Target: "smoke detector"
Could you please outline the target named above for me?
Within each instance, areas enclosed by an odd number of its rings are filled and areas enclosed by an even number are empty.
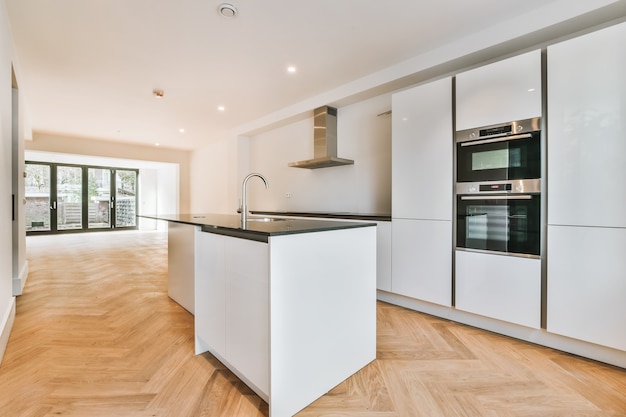
[[[237,8],[233,5],[228,3],[223,3],[218,6],[217,10],[220,15],[227,18],[231,18],[235,17],[238,13],[238,12]]]

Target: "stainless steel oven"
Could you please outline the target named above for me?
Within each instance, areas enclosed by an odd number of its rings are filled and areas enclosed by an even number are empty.
[[[524,120],[459,131],[455,135],[457,160],[457,182],[476,182],[510,180],[535,179],[541,177],[540,117]]]
[[[541,241],[541,179],[467,183],[457,183],[457,226],[456,245],[458,249],[476,251],[484,251],[504,253],[514,255],[539,258]]]

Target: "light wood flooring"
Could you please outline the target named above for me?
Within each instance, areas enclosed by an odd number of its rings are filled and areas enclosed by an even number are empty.
[[[27,237],[30,272],[24,294],[17,299],[17,316],[0,371],[0,417],[268,417],[268,406],[209,354],[193,355],[193,317],[166,296],[167,260],[166,234],[154,232],[118,232]],[[378,307],[378,359],[299,413],[297,417],[549,417],[626,417],[626,370],[620,369],[379,302]]]

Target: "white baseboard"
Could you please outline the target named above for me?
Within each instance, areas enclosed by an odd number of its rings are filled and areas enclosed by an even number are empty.
[[[378,300],[449,320],[529,342],[620,367],[626,369],[626,351],[619,350],[551,333],[543,329],[530,328],[458,310],[454,308],[434,304],[392,293],[378,290],[377,295]]]
[[[3,312],[2,319],[0,322],[0,363],[1,363],[9,338],[13,325],[15,317],[16,311],[16,303],[15,297],[12,297],[11,301],[8,306],[7,310]]]
[[[13,296],[18,296],[22,294],[28,275],[29,269],[29,265],[28,260],[26,260],[20,271],[18,277],[13,279]]]

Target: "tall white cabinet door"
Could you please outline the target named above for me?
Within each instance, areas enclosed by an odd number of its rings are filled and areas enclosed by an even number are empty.
[[[392,252],[392,222],[388,221],[381,221],[377,223],[377,289],[387,291],[391,291],[392,275]]]
[[[404,218],[442,220],[452,220],[452,180],[453,142],[452,119],[452,86],[450,77],[394,94],[392,100],[392,218]]]
[[[225,246],[226,290],[226,348],[227,360],[231,364],[246,377],[247,381],[269,396],[269,291],[269,244],[249,240],[226,237],[222,237],[225,242]]]
[[[461,130],[536,117],[540,117],[542,113],[541,98],[541,50],[536,50],[461,73],[456,76],[456,130]]]
[[[558,226],[548,226],[548,255],[547,331],[626,351],[626,229],[619,228],[570,227]]]
[[[452,260],[452,223],[448,221],[416,220],[394,219],[392,223],[392,269],[393,273],[392,286],[392,292],[414,298],[446,306],[451,306],[452,294],[451,270]]]
[[[618,25],[560,43],[548,48],[548,109],[549,113],[548,136],[548,224],[617,227],[626,227],[626,22]]]
[[[194,324],[195,346],[195,353],[198,354],[209,351],[222,359],[226,357],[226,333],[225,324],[226,308],[225,285],[226,281],[225,268],[225,251],[224,238],[221,236],[196,230],[195,235],[195,244],[196,252],[195,257],[194,288],[195,310]]]

